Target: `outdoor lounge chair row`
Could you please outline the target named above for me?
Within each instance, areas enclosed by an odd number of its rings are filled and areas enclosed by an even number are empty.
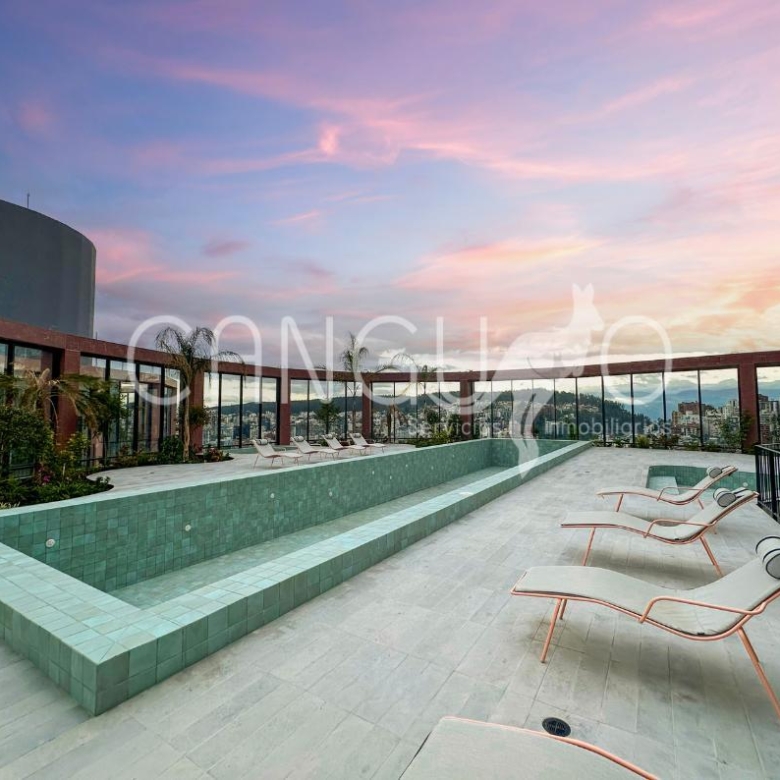
[[[324,438],[327,446],[312,445],[302,436],[293,437],[292,441],[296,448],[295,452],[276,450],[267,439],[251,439],[252,443],[256,451],[255,466],[261,458],[271,462],[271,464],[289,462],[297,464],[304,458],[308,461],[313,457],[319,455],[331,457],[335,459],[344,453],[354,453],[364,455],[375,451],[383,452],[387,445],[379,443],[368,443],[362,435],[356,434],[349,434],[354,443],[350,445],[342,445],[334,434],[326,434]]]
[[[762,539],[756,546],[757,558],[724,576],[704,537],[725,516],[755,499],[758,493],[743,488],[733,490],[717,489],[711,503],[686,520],[663,518],[648,520],[623,512],[588,512],[570,513],[561,525],[566,528],[589,528],[591,532],[581,566],[533,567],[521,577],[512,590],[512,595],[555,599],[556,603],[540,659],[545,661],[557,622],[562,617],[568,601],[579,601],[599,604],[681,637],[698,641],[715,641],[736,633],[740,638],[779,719],[780,702],[772,689],[756,654],[743,628],[749,619],[762,613],[770,603],[780,595],[780,537],[772,536]],[[606,569],[585,567],[597,529],[624,530],[671,545],[680,545],[700,541],[721,578],[710,584],[687,590],[666,588]],[[705,480],[687,491],[685,503],[699,501],[703,492],[724,476],[735,471],[733,467],[710,472]],[[639,495],[666,502],[672,495],[631,488],[598,491],[597,495]],[[678,494],[676,503],[682,503]]]
[[[743,626],[780,596],[780,536],[767,536],[756,544],[756,558],[710,584],[686,590],[661,587],[608,569],[586,567],[596,529],[622,529],[672,545],[701,541],[719,575],[723,574],[703,537],[720,519],[753,500],[757,494],[747,489],[716,490],[711,505],[704,507],[700,496],[718,480],[736,470],[732,467],[710,471],[705,479],[681,495],[638,488],[600,490],[598,495],[619,495],[618,511],[625,495],[637,495],[680,505],[697,501],[703,508],[688,520],[668,519],[647,520],[624,512],[571,512],[562,527],[592,529],[581,566],[547,566],[530,568],[513,587],[511,595],[554,599],[555,605],[540,659],[545,663],[555,628],[570,600],[598,604],[690,641],[712,641],[738,635],[779,719],[780,704]],[[404,780],[464,780],[475,777],[489,777],[501,780],[554,776],[560,778],[654,777],[643,770],[591,744],[522,729],[449,717],[440,720],[403,775]]]

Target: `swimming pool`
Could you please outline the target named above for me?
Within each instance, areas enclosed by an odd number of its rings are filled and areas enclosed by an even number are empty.
[[[489,439],[233,477],[217,482],[140,490],[113,496],[110,492],[68,501],[0,512],[0,614],[5,642],[35,663],[93,714],[101,713],[453,521],[589,446],[585,442],[535,441],[529,445]]]
[[[648,467],[647,487],[659,488],[673,486],[692,486],[696,484],[707,476],[707,468],[703,467],[676,465],[652,465]],[[739,470],[717,481],[716,487],[732,489],[746,487],[756,491],[756,477],[755,472],[743,471]],[[728,456],[726,455],[723,462],[728,464]]]

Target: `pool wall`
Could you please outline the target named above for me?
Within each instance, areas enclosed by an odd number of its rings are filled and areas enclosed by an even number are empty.
[[[525,452],[508,440],[485,440],[428,448],[380,456],[362,456],[329,463],[239,475],[220,482],[172,488],[139,489],[116,496],[106,493],[50,505],[38,505],[0,513],[0,542],[104,591],[110,591],[346,515],[491,466],[514,466]],[[541,456],[565,447],[569,442],[532,441]]]
[[[103,712],[230,643],[587,448],[588,443],[538,441],[538,450],[525,450],[509,440],[483,440],[261,474],[202,485],[112,497],[110,493],[64,502],[52,507],[0,511],[4,535],[32,553],[0,543],[0,620],[5,642],[37,665],[93,715]],[[149,576],[321,522],[493,465],[508,466],[504,470],[349,531],[147,609],[139,609],[72,576],[65,566],[103,584],[114,578],[107,560],[104,570],[97,551],[111,549],[120,561],[120,541],[132,539],[136,551],[151,545],[155,552],[127,570]],[[49,562],[46,541],[59,532],[60,555]],[[193,525],[189,538],[180,535],[185,524]]]

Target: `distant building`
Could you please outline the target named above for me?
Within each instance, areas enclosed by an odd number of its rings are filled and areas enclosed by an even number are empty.
[[[56,220],[32,210],[0,200],[0,317],[26,324],[87,337],[93,337],[95,288],[95,267],[96,251],[92,242],[79,232]]]

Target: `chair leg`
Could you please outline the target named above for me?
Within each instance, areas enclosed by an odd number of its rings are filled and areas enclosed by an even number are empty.
[[[587,563],[591,550],[596,531],[595,526],[591,531],[585,553],[581,563],[584,567]]]
[[[708,544],[704,538],[704,536],[700,536],[699,539],[707,554],[709,558],[716,570],[718,574],[722,577],[723,573]]]
[[[545,663],[552,636],[562,607],[565,603],[566,599],[557,599],[556,604],[550,624],[544,645],[540,660],[543,663]]]
[[[780,703],[769,682],[763,669],[756,653],[743,628],[739,628],[737,632],[741,640],[763,686],[771,701],[776,714],[780,719]]]

